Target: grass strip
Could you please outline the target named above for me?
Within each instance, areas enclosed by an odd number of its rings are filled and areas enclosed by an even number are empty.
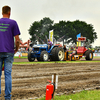
[[[49,61],[45,62],[13,62],[13,64],[46,64],[49,63],[47,64],[52,63],[99,63],[100,61],[54,61],[50,62],[52,61]]]
[[[79,93],[68,95],[55,96],[54,99],[55,100],[100,100],[100,90],[84,91],[86,90],[83,91]],[[45,96],[44,98],[38,99],[35,100],[45,100]]]
[[[28,57],[16,57],[15,55],[14,59],[28,59]]]

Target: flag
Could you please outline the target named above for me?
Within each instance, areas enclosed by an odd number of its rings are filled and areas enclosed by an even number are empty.
[[[80,33],[76,36],[78,40],[78,37],[81,37],[81,33]]]
[[[49,38],[52,43],[53,43],[53,30],[49,31]]]

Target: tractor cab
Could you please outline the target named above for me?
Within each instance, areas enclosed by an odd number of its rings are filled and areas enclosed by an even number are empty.
[[[77,47],[79,47],[82,46],[80,47],[85,46],[86,38],[87,37],[78,37],[77,42]]]
[[[87,49],[85,44],[86,42],[86,37],[78,37],[77,42],[77,53],[82,53],[83,54]]]

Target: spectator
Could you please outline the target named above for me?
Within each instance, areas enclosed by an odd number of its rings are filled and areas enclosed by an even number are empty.
[[[11,75],[12,69],[12,65],[14,58],[14,53],[16,53],[18,51],[19,45],[20,40],[19,39],[20,32],[17,24],[16,21],[10,19],[11,9],[9,6],[6,6],[2,7],[2,12],[3,18],[0,19],[0,95],[1,93],[1,81],[2,69],[2,65],[4,61],[4,67],[5,83],[5,100],[11,100],[11,96],[12,84],[12,79]],[[15,38],[15,44],[16,46],[14,50],[14,36]]]

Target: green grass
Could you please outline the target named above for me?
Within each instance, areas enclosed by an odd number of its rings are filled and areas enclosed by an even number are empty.
[[[14,59],[27,59],[27,57],[14,57]]]
[[[55,95],[54,100],[100,100],[100,90],[86,91],[85,90],[79,93],[68,95],[56,96]],[[38,99],[36,100],[45,100],[45,96],[44,98]]]
[[[100,58],[100,56],[95,56],[92,58]]]
[[[54,62],[36,62],[32,61],[34,62],[13,62],[13,64],[41,64],[52,63],[56,63]]]
[[[93,63],[100,62],[100,61],[50,61],[46,62],[13,62],[13,64],[41,64],[54,63]]]

